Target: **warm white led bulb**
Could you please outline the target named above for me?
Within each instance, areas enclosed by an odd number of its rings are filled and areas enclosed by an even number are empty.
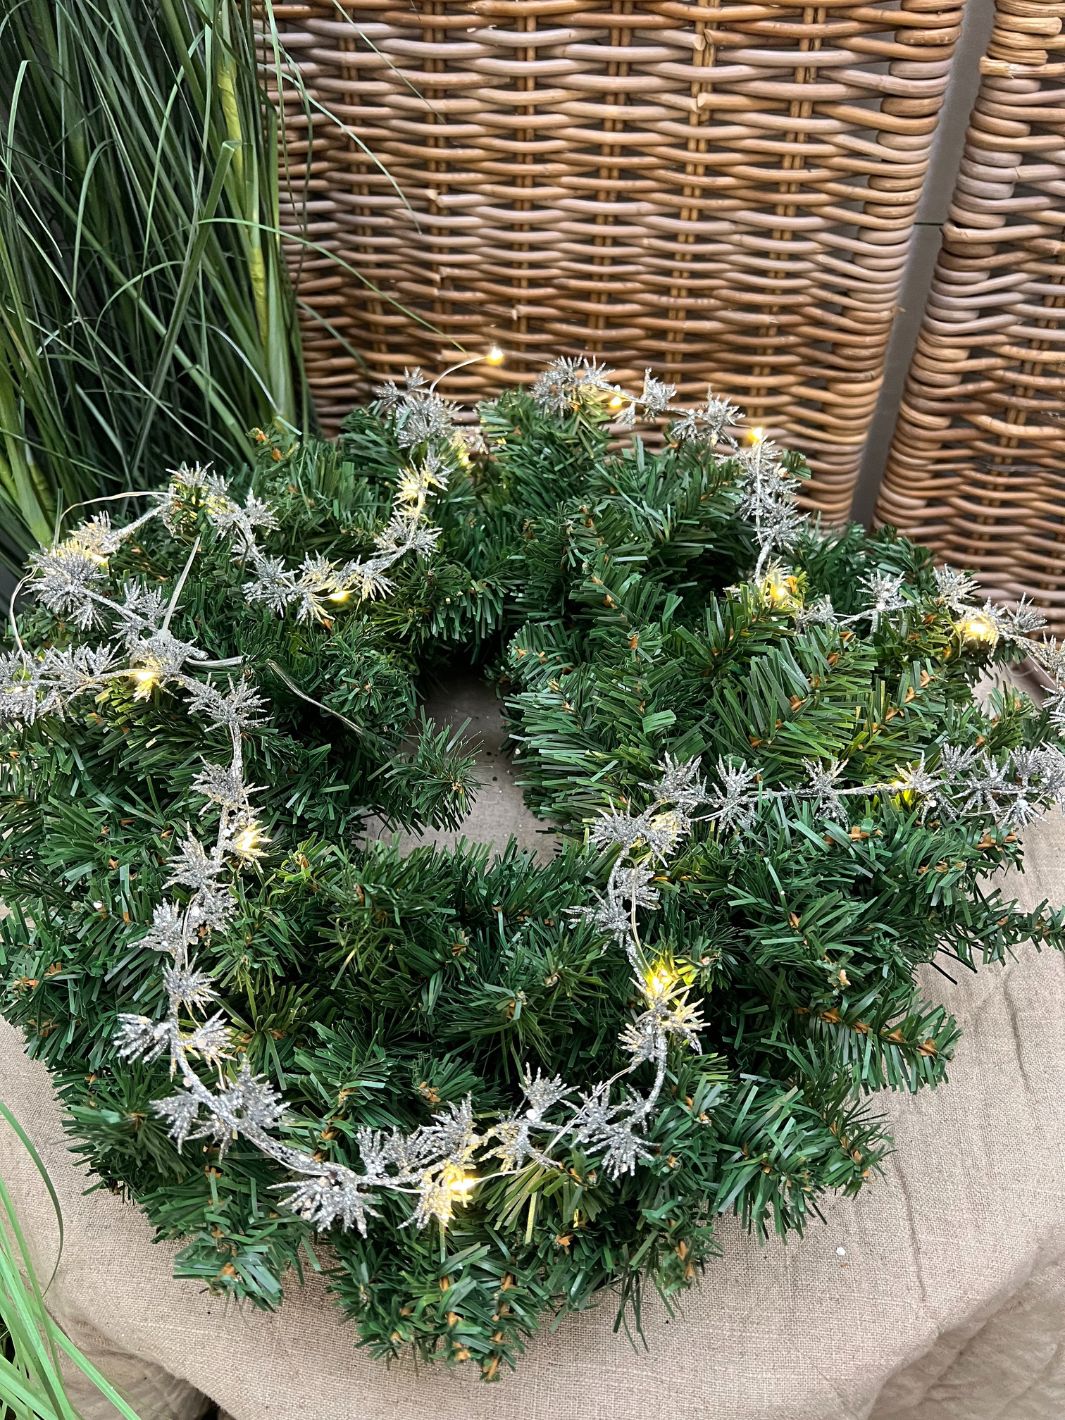
[[[251,822],[242,827],[233,838],[233,849],[240,855],[247,858],[255,858],[261,856],[261,845],[267,841],[258,824]]]
[[[992,647],[997,643],[999,632],[995,621],[986,612],[976,611],[963,616],[955,624],[955,630],[963,640],[971,644]]]
[[[158,672],[150,667],[138,667],[130,670],[129,674],[135,685],[134,699],[149,699],[152,690],[159,682],[160,678]]]
[[[676,985],[679,979],[676,973],[665,964],[660,964],[653,972],[647,982],[647,994],[654,999],[660,999],[668,995]]]

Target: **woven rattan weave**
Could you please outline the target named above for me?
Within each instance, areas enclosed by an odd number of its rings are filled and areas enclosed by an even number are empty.
[[[998,0],[995,27],[967,140],[965,156],[880,498],[879,516],[929,543],[952,562],[976,568],[989,588],[1012,597],[1025,590],[1051,612],[1055,631],[1065,633],[1065,422],[1065,35],[1065,4],[1055,0]]]
[[[881,379],[887,337],[964,0],[873,0],[869,3],[631,3],[621,0],[479,0],[471,5],[424,0],[312,0],[276,8],[282,40],[306,91],[287,95],[289,227],[301,235],[293,254],[306,313],[306,359],[323,420],[328,426],[373,382],[415,363],[435,371],[495,339],[509,351],[508,375],[531,379],[543,357],[589,350],[632,379],[652,365],[697,402],[711,380],[775,433],[813,453],[813,498],[833,519],[847,516],[859,458]],[[472,368],[452,377],[444,391],[468,399],[499,383],[499,373]]]

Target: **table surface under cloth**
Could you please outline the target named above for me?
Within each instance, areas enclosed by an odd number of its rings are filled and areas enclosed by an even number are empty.
[[[223,1301],[171,1276],[172,1246],[151,1244],[151,1229],[136,1208],[103,1191],[83,1196],[86,1178],[70,1155],[45,1069],[23,1057],[15,1031],[2,1025],[2,1094],[40,1148],[61,1197],[67,1240],[49,1301],[57,1317],[127,1392],[146,1420],[199,1415],[204,1392],[238,1420],[420,1420],[440,1414],[467,1420],[696,1420],[1059,1420],[1065,1402],[1065,960],[1028,948],[1009,966],[961,974],[956,987],[932,972],[925,989],[956,1013],[964,1030],[947,1086],[915,1096],[882,1094],[878,1101],[892,1121],[897,1151],[857,1200],[831,1199],[805,1238],[760,1246],[728,1218],[719,1225],[724,1250],[670,1322],[657,1302],[647,1303],[645,1351],[614,1332],[611,1300],[535,1339],[517,1372],[490,1386],[470,1374],[405,1362],[387,1367],[360,1350],[320,1278],[291,1283],[276,1315]],[[464,830],[469,838],[519,837],[543,845],[499,756],[499,719],[483,691],[457,689],[450,696],[449,719],[470,715],[484,742],[481,796]],[[48,1275],[58,1246],[52,1207],[29,1159],[6,1128],[0,1136],[0,1164]],[[1010,885],[1024,904],[1065,901],[1065,820],[1054,814],[1027,831],[1028,872]],[[114,1413],[102,1406],[85,1410],[93,1419]]]

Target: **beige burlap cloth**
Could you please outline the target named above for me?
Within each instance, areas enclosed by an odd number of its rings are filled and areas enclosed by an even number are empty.
[[[965,1030],[947,1087],[918,1096],[880,1097],[894,1128],[897,1152],[857,1201],[833,1200],[807,1238],[760,1247],[726,1219],[719,1229],[724,1250],[673,1321],[649,1307],[644,1351],[614,1332],[610,1300],[535,1340],[517,1373],[489,1387],[471,1375],[403,1363],[388,1368],[359,1350],[319,1278],[290,1286],[282,1309],[273,1316],[223,1302],[171,1276],[172,1247],[152,1244],[149,1226],[136,1209],[103,1192],[83,1196],[86,1179],[69,1154],[46,1072],[23,1057],[15,1032],[2,1026],[3,1095],[34,1138],[53,1176],[65,1214],[66,1244],[50,1300],[55,1312],[148,1420],[197,1416],[205,1393],[240,1420],[421,1420],[438,1415],[475,1420],[842,1420],[1060,1420],[1065,1403],[1065,960],[1029,950],[1008,967],[961,975],[956,987],[932,973],[925,985],[957,1013]],[[479,696],[466,696],[450,709],[471,715],[488,740],[483,793],[466,829],[469,837],[536,836],[498,758],[497,724]],[[48,1271],[58,1246],[51,1204],[28,1159],[6,1130],[0,1137],[3,1170]],[[1023,902],[1065,901],[1065,822],[1054,816],[1028,832],[1028,872],[1012,885]]]

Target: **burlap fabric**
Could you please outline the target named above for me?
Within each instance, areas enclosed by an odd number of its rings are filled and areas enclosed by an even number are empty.
[[[576,1420],[860,1420],[1059,1420],[1065,1405],[1065,961],[1030,951],[1005,968],[962,976],[955,987],[933,973],[926,986],[955,1010],[965,1030],[948,1087],[919,1096],[881,1097],[894,1128],[898,1151],[857,1201],[833,1200],[805,1239],[759,1247],[727,1219],[720,1228],[724,1252],[672,1322],[652,1304],[645,1319],[647,1350],[614,1332],[610,1301],[535,1341],[517,1373],[490,1387],[471,1376],[404,1363],[387,1368],[359,1350],[318,1278],[292,1285],[276,1316],[222,1303],[192,1284],[171,1279],[171,1246],[155,1244],[140,1212],[103,1191],[83,1197],[86,1179],[68,1152],[46,1073],[23,1057],[15,1032],[3,1026],[4,1096],[31,1133],[52,1173],[65,1213],[66,1245],[50,1298],[56,1314],[148,1420],[193,1420],[210,1396],[237,1420],[421,1420],[441,1413],[467,1420]],[[469,837],[537,836],[498,758],[498,725],[482,698],[466,696],[451,706],[486,732],[484,790],[465,831]],[[58,1239],[51,1206],[29,1160],[6,1131],[0,1138],[2,1169],[48,1271]],[[1029,871],[1013,885],[1022,902],[1065,901],[1065,821],[1053,817],[1029,832]],[[92,1420],[111,1410],[85,1407]]]

